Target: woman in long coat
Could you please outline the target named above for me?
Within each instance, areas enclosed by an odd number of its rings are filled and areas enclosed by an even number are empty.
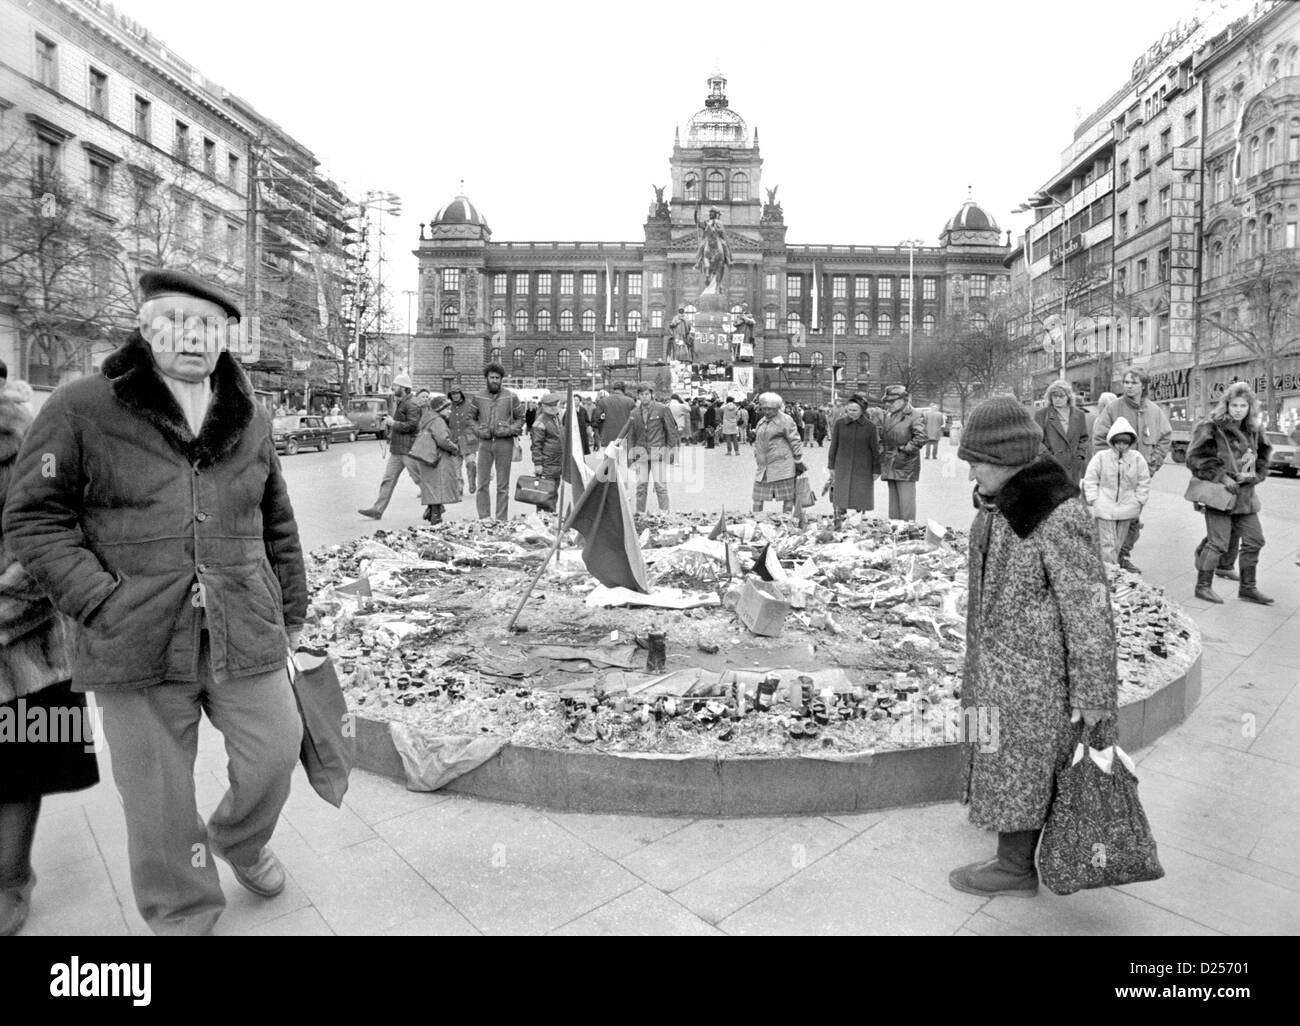
[[[1040,455],[1041,434],[1029,412],[1013,397],[989,399],[973,412],[963,431],[958,456],[971,465],[977,512],[970,534],[967,645],[962,691],[964,739],[973,743],[966,799],[974,825],[999,832],[997,859],[955,869],[949,879],[956,889],[975,894],[1031,896],[1039,887],[1033,857],[1052,797],[1056,766],[1072,752],[1080,731],[1071,722],[1076,716],[1092,727],[1093,747],[1109,745],[1118,698],[1115,633],[1107,574],[1100,556],[1094,524],[1077,487],[1053,459]]]
[[[1047,388],[1044,398],[1046,405],[1035,413],[1035,419],[1044,435],[1043,450],[1060,464],[1071,481],[1078,482],[1084,477],[1091,454],[1091,438],[1085,414],[1077,405],[1072,387],[1067,380],[1057,380]]]
[[[84,694],[72,693],[65,623],[44,594],[19,563],[10,558],[0,532],[0,715],[24,732],[37,710],[47,722],[81,726],[83,733],[89,721]],[[39,744],[12,733],[0,741],[0,937],[16,933],[26,920],[35,879],[30,858],[40,808],[44,794],[80,790],[97,784],[98,773],[90,735],[77,740],[52,737]],[[0,392],[0,506],[4,505],[14,461],[31,421],[30,414],[9,395]]]
[[[874,479],[880,475],[880,449],[877,429],[865,414],[866,400],[856,394],[845,408],[845,415],[836,422],[832,429],[827,460],[833,474],[832,487],[832,498],[836,516],[841,518],[848,509],[868,511],[874,510]]]
[[[441,523],[446,504],[456,504],[462,500],[461,457],[459,448],[451,436],[449,426],[445,417],[451,404],[447,397],[439,396],[432,400],[422,415],[419,432],[430,436],[441,454],[436,464],[424,463],[421,468],[420,487],[422,503],[425,507],[424,519],[433,524]]]

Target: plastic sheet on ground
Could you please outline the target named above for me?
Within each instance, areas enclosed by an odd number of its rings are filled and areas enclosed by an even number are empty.
[[[426,737],[398,722],[389,722],[390,736],[401,759],[407,776],[406,787],[412,791],[435,791],[490,760],[506,745],[506,739],[489,735],[480,736]]]
[[[593,608],[607,608],[621,606],[633,606],[680,610],[721,605],[721,598],[715,593],[688,593],[680,589],[670,588],[658,588],[648,594],[636,592],[629,589],[599,586],[586,597],[586,605]]]

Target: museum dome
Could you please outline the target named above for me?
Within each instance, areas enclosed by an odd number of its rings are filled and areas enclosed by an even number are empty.
[[[972,200],[968,199],[954,217],[947,222],[944,231],[963,230],[1000,231],[994,219],[982,208]]]
[[[716,147],[748,148],[749,138],[746,122],[735,111],[731,110],[725,92],[727,81],[720,71],[714,73],[708,80],[710,91],[705,108],[697,112],[688,122],[685,146],[689,148]]]
[[[450,203],[438,211],[433,220],[432,225],[472,225],[488,228],[486,220],[468,198],[461,193]]]

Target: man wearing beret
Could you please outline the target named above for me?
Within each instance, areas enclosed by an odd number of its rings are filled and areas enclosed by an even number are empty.
[[[1093,747],[1112,745],[1117,698],[1116,641],[1107,576],[1101,558],[1095,525],[1076,484],[1050,455],[1039,456],[1043,434],[1028,410],[1012,396],[986,400],[968,417],[957,455],[969,463],[977,513],[971,529],[967,610],[967,649],[961,699],[971,758],[966,797],[974,825],[998,832],[997,857],[953,870],[949,883],[958,890],[983,896],[1034,896],[1038,888],[1035,851],[1052,796],[1055,768],[1072,752],[1083,724],[1093,729]]]
[[[184,272],[158,271],[142,275],[138,330],[104,362],[102,373],[59,387],[44,404],[19,454],[2,526],[12,552],[79,627],[72,676],[74,690],[96,692],[126,820],[132,883],[139,912],[155,934],[210,933],[225,905],[213,854],[229,862],[239,882],[258,895],[272,897],[284,888],[284,870],[267,845],[286,799],[301,740],[301,724],[286,667],[287,648],[295,647],[305,618],[308,596],[298,531],[265,412],[225,342],[239,307],[214,285]],[[197,813],[193,773],[200,717],[204,712],[225,738],[229,789],[206,825]]]

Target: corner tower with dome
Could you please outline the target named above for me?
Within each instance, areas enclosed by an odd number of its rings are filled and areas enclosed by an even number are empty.
[[[717,70],[708,79],[704,105],[675,133],[665,184],[649,197],[631,182],[663,180],[652,168],[639,177],[629,172],[629,204],[650,201],[641,239],[624,241],[494,241],[487,219],[465,188],[419,228],[419,316],[416,328],[414,376],[418,385],[446,392],[457,381],[476,388],[486,361],[501,362],[511,383],[522,388],[602,387],[615,380],[669,383],[669,324],[680,307],[702,330],[747,308],[755,320],[753,356],[701,346],[696,364],[675,369],[698,389],[727,392],[736,367],[752,373],[754,384],[806,402],[828,399],[832,364],[841,367],[836,391],[863,389],[877,395],[891,381],[891,367],[907,349],[909,324],[916,348],[937,343],[946,318],[978,319],[1009,283],[1004,260],[1011,251],[994,219],[969,196],[930,244],[910,251],[896,244],[817,245],[788,241],[785,204],[796,218],[801,204],[811,204],[816,183],[793,183],[786,193],[764,184],[758,133],[731,105],[725,76]],[[708,298],[719,309],[702,309],[695,212],[705,218],[711,207],[719,210],[732,256],[721,296]],[[643,338],[646,357],[637,359],[637,340]]]

